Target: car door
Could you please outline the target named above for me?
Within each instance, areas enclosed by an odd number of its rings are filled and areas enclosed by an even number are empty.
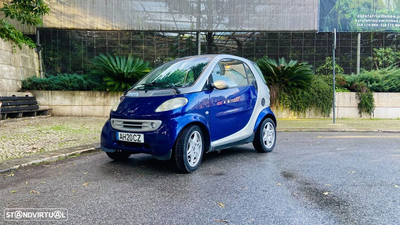
[[[212,83],[219,81],[223,81],[229,86],[223,89],[213,88],[210,93],[210,123],[211,141],[215,141],[233,134],[243,129],[248,122],[252,114],[257,98],[257,92],[255,86],[250,82],[246,72],[248,66],[243,62],[239,60],[227,59],[223,59],[214,68],[210,77]]]

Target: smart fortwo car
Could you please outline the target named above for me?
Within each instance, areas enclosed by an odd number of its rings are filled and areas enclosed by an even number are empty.
[[[277,122],[274,114],[269,107],[270,101],[269,90],[258,66],[253,62],[243,58],[230,55],[201,55],[176,59],[155,69],[124,93],[119,102],[115,104],[110,113],[110,117],[103,127],[101,135],[101,149],[106,152],[109,157],[115,160],[123,160],[135,153],[145,153],[153,155],[156,159],[165,160],[173,159],[178,169],[183,172],[192,172],[198,168],[205,153],[222,150],[234,146],[252,142],[255,149],[259,152],[269,152],[273,150],[276,140],[276,128]]]

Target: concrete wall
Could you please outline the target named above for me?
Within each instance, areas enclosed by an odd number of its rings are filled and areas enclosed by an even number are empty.
[[[35,76],[39,76],[39,63],[38,56],[34,49],[32,49],[27,46],[23,46],[23,48],[16,47],[15,52],[11,43],[7,42],[0,38],[0,92],[15,92],[20,90],[22,82],[21,81],[29,77]]]
[[[118,93],[82,91],[32,91],[33,96],[37,97],[38,104],[42,107],[47,107],[52,108],[52,115],[55,116],[109,116],[110,111],[114,103],[119,100],[119,98],[123,93]]]
[[[32,93],[37,99],[40,106],[48,107],[53,109],[52,115],[57,116],[108,116],[112,105],[118,100],[122,93],[94,92],[89,92],[79,91],[75,92],[71,91],[32,91]],[[400,118],[400,93],[375,93],[374,95],[376,108],[372,116],[365,115],[361,118],[381,118],[396,119]],[[358,111],[358,100],[355,93],[337,93],[336,98],[336,106],[337,104],[336,114],[337,118],[360,118]],[[306,114],[298,115],[286,109],[276,109],[272,109],[278,118],[319,118],[324,117],[316,112],[312,109],[308,110]]]
[[[400,93],[374,93],[375,107],[374,112],[370,115],[363,114],[362,118],[396,118],[394,119],[400,118]],[[359,118],[358,103],[359,101],[356,93],[337,93],[336,98],[336,102],[337,108],[336,113],[338,118]]]
[[[336,118],[379,118],[396,119],[400,118],[400,93],[374,93],[375,109],[372,115],[363,114],[361,117],[359,114],[358,105],[359,101],[356,93],[352,92],[337,92],[336,95]],[[273,108],[274,112],[278,118],[320,118],[324,116],[317,112],[313,109],[310,109],[304,114],[297,115],[299,114],[294,113],[287,109],[277,108]],[[330,116],[332,118],[332,112]]]

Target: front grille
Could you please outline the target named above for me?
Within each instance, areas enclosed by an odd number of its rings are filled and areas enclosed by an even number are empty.
[[[152,131],[157,130],[160,126],[162,122],[159,120],[139,120],[119,119],[111,119],[111,124],[114,129],[123,131],[140,132]]]
[[[117,144],[120,146],[134,148],[146,150],[151,150],[151,146],[149,144],[145,143],[135,143],[131,142],[117,141]]]

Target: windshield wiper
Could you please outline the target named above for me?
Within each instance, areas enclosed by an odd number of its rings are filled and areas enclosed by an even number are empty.
[[[172,83],[164,82],[152,82],[150,83],[139,84],[146,87],[165,86],[170,87],[175,90],[176,94],[180,94],[181,93],[177,87]]]

